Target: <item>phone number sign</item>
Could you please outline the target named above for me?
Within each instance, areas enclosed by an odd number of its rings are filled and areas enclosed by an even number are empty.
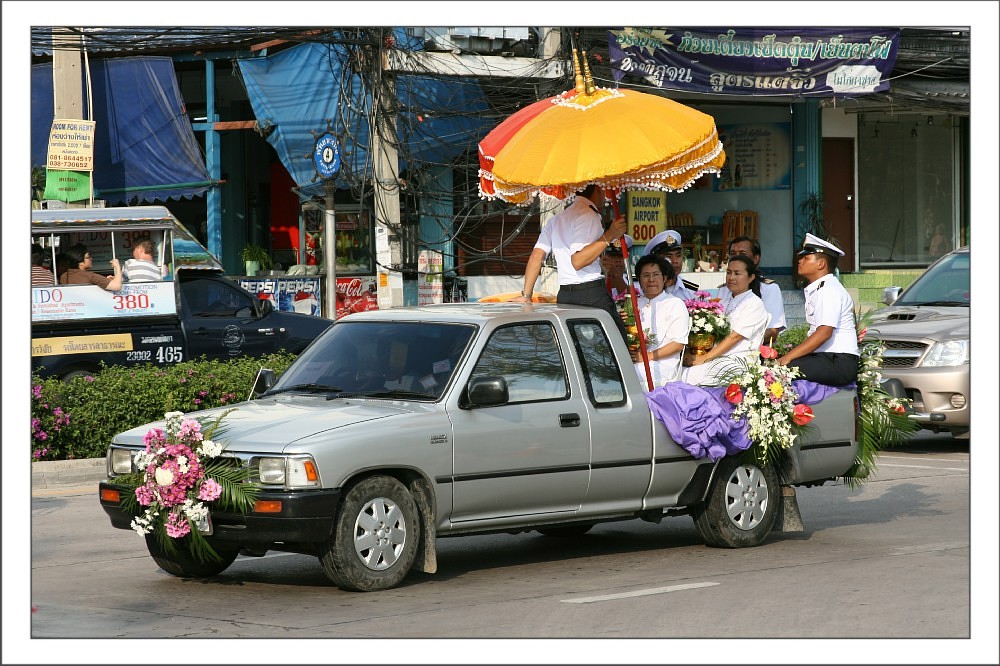
[[[93,171],[94,138],[96,122],[92,121],[69,119],[55,119],[52,124],[49,139],[46,168],[56,170]]]

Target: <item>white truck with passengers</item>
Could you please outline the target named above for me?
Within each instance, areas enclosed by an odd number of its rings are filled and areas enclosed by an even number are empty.
[[[609,314],[593,308],[555,305],[469,303],[357,313],[337,321],[275,381],[273,372],[262,371],[254,388],[258,396],[225,416],[225,453],[235,465],[246,466],[263,489],[252,511],[245,514],[212,511],[206,535],[222,561],[202,562],[185,553],[167,553],[151,535],[146,537],[150,552],[162,569],[177,576],[210,576],[222,572],[239,554],[260,556],[270,550],[316,554],[329,578],[344,589],[367,591],[394,587],[413,569],[435,572],[437,538],[481,533],[537,531],[547,535],[578,535],[600,522],[634,519],[657,522],[668,516],[690,515],[705,542],[718,547],[758,546],[780,524],[783,486],[813,486],[841,476],[853,465],[857,448],[855,390],[840,390],[815,405],[815,418],[781,463],[758,464],[750,457],[696,458],[678,445],[651,411],[622,338]],[[128,529],[135,514],[122,508],[119,475],[132,473],[147,430],[161,422],[116,435],[108,450],[108,479],[100,484],[101,502],[114,527]],[[193,416],[210,418],[222,412],[210,410]]]

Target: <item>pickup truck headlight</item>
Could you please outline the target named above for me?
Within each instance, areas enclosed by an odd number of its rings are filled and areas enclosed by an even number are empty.
[[[116,475],[127,475],[134,471],[132,463],[132,450],[117,448],[112,448],[109,453],[110,472]]]
[[[258,473],[260,484],[270,486],[282,486],[289,489],[319,487],[320,483],[317,466],[311,456],[293,456],[289,457],[268,457],[258,459]]]
[[[932,345],[927,355],[921,364],[922,367],[933,367],[956,366],[969,363],[969,339],[960,339],[936,343]]]

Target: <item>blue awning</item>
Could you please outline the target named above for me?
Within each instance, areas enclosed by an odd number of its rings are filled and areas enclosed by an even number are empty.
[[[357,74],[344,75],[344,63],[349,62],[347,50],[338,44],[305,43],[271,56],[237,60],[256,119],[285,167],[304,196],[322,196],[323,189],[310,156],[318,134],[326,133],[328,119],[332,120],[332,131],[340,140],[342,168],[336,179],[338,187],[345,189],[351,186],[344,174],[370,178],[372,167],[367,163],[372,102],[370,93]],[[396,121],[400,170],[406,169],[410,162],[446,164],[478,141],[494,125],[487,116],[488,104],[478,82],[473,78],[452,77],[447,79],[413,75],[396,75],[396,92],[399,111]]]
[[[91,119],[96,120],[93,181],[96,197],[114,203],[152,202],[201,195],[211,186],[202,151],[185,112],[185,106],[178,87],[172,61],[169,57],[137,57],[127,58],[90,60],[94,112]],[[51,64],[32,66],[31,95],[31,162],[33,167],[45,166],[49,133],[53,118],[53,89]]]

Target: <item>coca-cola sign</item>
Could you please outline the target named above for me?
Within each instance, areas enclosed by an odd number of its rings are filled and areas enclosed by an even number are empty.
[[[336,311],[336,318],[339,319],[352,313],[378,309],[377,294],[377,285],[375,276],[363,276],[361,277],[351,277],[337,278]]]

